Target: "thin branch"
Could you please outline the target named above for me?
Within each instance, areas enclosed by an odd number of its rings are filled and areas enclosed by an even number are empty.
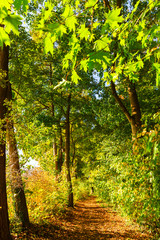
[[[111,10],[111,7],[108,0],[103,0],[105,8],[109,8],[107,9]]]
[[[19,95],[26,103],[28,103],[27,99],[26,99],[16,90],[12,88],[12,92],[13,91]],[[42,109],[49,109],[49,106],[47,106],[39,101],[38,99],[35,100],[45,108]]]

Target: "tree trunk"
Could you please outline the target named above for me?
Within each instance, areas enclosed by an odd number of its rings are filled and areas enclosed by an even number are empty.
[[[60,132],[59,147],[59,154],[58,158],[59,168],[59,172],[61,172],[63,163],[63,142],[61,129],[60,127]]]
[[[73,150],[72,163],[73,166],[74,162],[74,161],[76,153],[76,145],[74,141],[73,144]]]
[[[7,114],[7,118],[8,116],[7,123],[7,139],[9,155],[10,175],[11,184],[12,196],[14,204],[15,212],[17,217],[20,221],[21,222],[23,227],[28,227],[29,225],[29,218],[27,206],[26,201],[23,184],[21,174],[19,163],[19,157],[18,153],[17,144],[14,131],[14,125],[12,117],[10,115],[12,108],[11,103],[12,105],[12,91],[10,82],[8,80],[8,87],[7,98],[9,106],[8,105]]]
[[[55,163],[55,180],[58,181],[59,170],[58,165],[57,149],[56,137],[55,139],[54,137],[53,142],[53,159]],[[51,62],[49,66],[50,70],[50,80],[51,94],[50,93],[51,101],[51,113],[53,118],[55,115],[54,110],[55,112],[54,103],[54,99],[52,89],[53,91],[52,87],[53,89],[52,74],[52,65]]]
[[[11,238],[9,228],[8,208],[7,204],[6,183],[6,161],[5,140],[5,115],[7,111],[6,107],[4,103],[7,98],[8,78],[8,66],[9,48],[5,46],[3,46],[3,50],[0,46],[0,123],[0,152],[0,239],[5,240],[10,240]]]
[[[9,121],[7,124],[7,138],[9,154],[10,175],[11,183],[11,187],[13,199],[15,210],[16,215],[21,222],[23,227],[28,227],[29,225],[29,219],[27,206],[26,201],[23,184],[21,176],[20,168],[19,163],[19,159],[17,145],[15,137],[14,130],[13,122],[14,121],[10,120]]]
[[[66,115],[66,126],[65,143],[65,157],[67,173],[68,192],[68,205],[69,207],[73,207],[73,195],[72,184],[70,170],[70,108],[71,98],[71,94],[69,94],[68,99],[68,103]]]
[[[135,84],[131,82],[129,84],[128,90],[130,102],[131,110],[131,115],[132,117],[130,123],[131,123],[132,135],[132,139],[135,140],[137,135],[137,132],[140,130],[141,126],[141,112],[139,103],[137,94],[135,86]]]
[[[55,164],[55,180],[58,181],[59,171],[58,157],[57,154],[57,145],[56,140],[54,137],[53,144],[53,156]]]
[[[116,101],[119,105],[119,106],[127,118],[131,126],[132,134],[132,140],[135,141],[136,141],[138,131],[141,129],[141,112],[140,107],[136,90],[135,86],[136,85],[131,82],[129,84],[128,90],[130,103],[131,109],[131,115],[129,112],[122,101],[118,95],[116,91],[115,85],[112,81],[111,84],[112,95],[114,96],[114,97]]]
[[[128,90],[130,102],[131,108],[131,112],[132,116],[130,124],[131,124],[132,133],[133,149],[133,153],[136,154],[137,154],[137,133],[140,132],[141,126],[141,112],[140,107],[136,90],[135,85],[134,83],[130,82],[129,85]]]
[[[66,152],[64,150],[63,141],[62,132],[62,128],[60,124],[60,120],[61,121],[59,118],[59,127],[60,133],[59,131],[60,136],[59,143],[59,170],[61,173],[63,162],[63,152]],[[62,116],[63,108],[62,95],[62,91],[61,93],[61,114]]]

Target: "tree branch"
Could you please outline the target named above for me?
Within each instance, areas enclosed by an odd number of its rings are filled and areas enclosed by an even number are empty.
[[[109,8],[107,9],[111,10],[111,7],[108,0],[103,0],[105,8]]]
[[[115,85],[113,81],[111,81],[111,88],[112,94],[114,97],[116,101],[119,105],[121,109],[127,118],[130,123],[132,119],[132,118],[130,114],[125,106],[118,95],[116,91]]]

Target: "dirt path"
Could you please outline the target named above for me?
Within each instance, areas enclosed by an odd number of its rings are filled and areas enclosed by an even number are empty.
[[[65,215],[61,218],[52,220],[54,222],[49,225],[43,226],[45,225],[39,226],[32,226],[32,229],[24,235],[14,239],[35,239],[42,240],[40,239],[70,240],[103,240],[107,239],[116,240],[123,240],[121,239],[130,240],[147,240],[151,239],[151,236],[141,232],[134,226],[130,226],[126,224],[124,219],[111,209],[109,208],[104,208],[98,203],[97,203],[95,198],[93,197],[88,199],[80,202],[76,204],[74,209],[69,209]]]

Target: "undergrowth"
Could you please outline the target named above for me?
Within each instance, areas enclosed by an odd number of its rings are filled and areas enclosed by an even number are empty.
[[[57,183],[54,176],[43,170],[39,168],[35,168],[34,170],[26,172],[24,176],[25,193],[26,197],[30,221],[33,224],[44,224],[49,222],[52,217],[59,216],[65,213],[67,206],[67,202],[68,198],[67,195],[68,191],[67,190],[67,186],[65,176],[61,175]],[[89,188],[86,182],[79,179],[73,178],[73,182],[74,202],[78,201],[78,200],[86,198],[89,194]],[[12,194],[11,192],[10,185],[8,185],[8,199],[10,223],[11,227],[11,231],[16,233],[20,232],[22,228],[20,223],[15,215],[12,198]]]
[[[137,146],[137,154],[133,155],[131,151],[126,151],[125,147],[114,143],[114,144],[107,140],[103,142],[101,152],[98,156],[101,163],[92,172],[92,179],[94,179],[96,193],[100,198],[113,205],[116,210],[120,210],[122,214],[137,222],[139,224],[146,227],[151,230],[156,240],[160,233],[160,160],[160,133],[160,127],[157,125],[155,129],[149,132],[144,131],[139,138]]]

